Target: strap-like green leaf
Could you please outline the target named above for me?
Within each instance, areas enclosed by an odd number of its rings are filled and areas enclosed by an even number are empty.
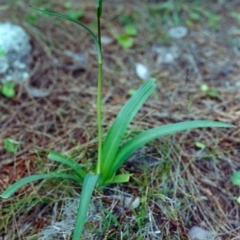
[[[0,195],[0,197],[4,198],[8,198],[10,197],[17,191],[22,187],[31,182],[43,179],[54,178],[62,178],[69,179],[73,180],[77,182],[82,182],[81,179],[78,178],[74,176],[67,174],[55,172],[51,172],[53,173],[46,174],[42,174],[32,175],[21,179],[10,186]]]
[[[86,220],[87,214],[89,207],[90,202],[94,188],[97,183],[98,179],[100,175],[93,175],[88,173],[85,178],[84,180],[83,187],[81,194],[80,202],[78,212],[76,224],[74,231],[73,238],[73,240],[79,240],[81,236],[83,230],[84,224]]]
[[[126,103],[122,108],[118,114],[111,128],[110,128],[103,146],[102,159],[101,172],[103,175],[103,181],[106,180],[106,176],[111,168],[123,136],[128,126],[134,117],[155,88],[155,79],[150,79],[144,83]]]
[[[79,25],[85,29],[92,37],[94,41],[95,46],[97,51],[98,58],[98,62],[101,63],[102,63],[102,58],[101,49],[99,45],[98,40],[96,36],[90,28],[89,28],[84,24],[79,21],[76,20],[66,15],[58,13],[52,11],[42,10],[35,8],[31,6],[33,9],[43,13],[46,14],[54,16],[61,18],[66,19],[75,23]]]
[[[126,174],[122,174],[114,176],[109,182],[106,182],[106,184],[110,184],[123,183],[128,182],[130,178],[132,175],[133,174],[128,174],[128,173]]]
[[[67,165],[73,169],[79,177],[83,180],[86,174],[86,172],[82,169],[80,165],[70,158],[64,156],[56,152],[52,151],[50,151],[48,155],[48,159],[62,163]]]
[[[157,138],[168,135],[176,133],[181,131],[193,129],[197,128],[218,127],[234,127],[234,126],[230,124],[212,121],[196,120],[198,121],[189,121],[171,124],[166,125],[147,130],[141,133],[125,143],[119,150],[116,156],[113,167],[112,166],[110,177],[111,178],[132,153],[136,152],[135,151],[149,142]]]

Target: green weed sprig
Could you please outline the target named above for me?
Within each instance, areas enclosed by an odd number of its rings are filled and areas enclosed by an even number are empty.
[[[37,10],[43,13],[69,20],[77,24],[86,30],[92,37],[96,46],[98,66],[97,108],[98,145],[98,157],[95,172],[91,172],[87,173],[79,164],[72,159],[53,151],[49,151],[48,159],[54,161],[59,162],[71,168],[75,174],[53,172],[45,174],[39,174],[26,177],[18,181],[12,185],[0,195],[3,198],[10,198],[18,189],[27,184],[37,180],[51,178],[63,178],[70,179],[82,185],[82,189],[77,218],[72,240],[79,240],[83,230],[92,194],[95,186],[103,187],[109,184],[127,182],[132,174],[116,174],[119,169],[132,153],[149,142],[157,138],[185,130],[207,127],[233,127],[232,125],[225,123],[210,121],[191,121],[183,122],[161,126],[144,131],[122,144],[125,133],[130,123],[137,113],[156,87],[155,80],[151,79],[147,80],[132,96],[121,109],[112,125],[108,131],[104,143],[102,141],[103,137],[102,128],[102,63],[101,40],[101,22],[102,8],[103,0],[97,0],[97,12],[96,10],[98,31],[97,36],[85,25],[75,19],[68,16],[50,11]]]

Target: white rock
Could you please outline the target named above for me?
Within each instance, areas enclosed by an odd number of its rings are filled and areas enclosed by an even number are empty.
[[[85,54],[81,53],[77,53],[67,50],[63,52],[66,54],[64,55],[66,55],[71,58],[72,58],[73,62],[74,60],[75,62],[81,69],[85,70],[87,68],[88,62],[86,57]]]
[[[3,23],[0,23],[0,53],[1,51],[0,60],[1,65],[0,70],[0,82],[8,81],[9,80],[17,82],[26,81],[29,75],[28,72],[28,58],[31,48],[29,42],[29,38],[26,32],[19,26],[7,22]]]
[[[168,35],[173,38],[178,39],[180,39],[186,36],[188,32],[188,29],[186,27],[180,26],[178,27],[171,28],[168,32]]]
[[[125,197],[124,200],[124,205],[126,208],[130,208],[135,209],[139,207],[140,203],[140,197],[137,197],[133,199],[132,197]]]
[[[64,54],[72,58],[74,61],[79,62],[81,63],[86,61],[86,59],[84,55],[80,53],[75,53],[71,51],[67,50],[63,52],[66,53]]]
[[[108,37],[106,36],[102,36],[101,39],[101,43],[104,45],[108,45],[112,43],[113,42],[113,38]]]
[[[3,57],[0,57],[0,74],[2,74],[6,72],[9,67],[9,65],[5,56],[1,56]]]
[[[190,240],[221,240],[221,238],[216,236],[218,235],[213,231],[204,230],[203,228],[196,226],[195,226],[191,228],[188,233]]]
[[[135,68],[136,72],[137,75],[140,79],[145,80],[148,78],[149,78],[150,74],[148,68],[144,65],[140,63],[137,63]]]
[[[157,53],[157,63],[160,64],[168,64],[174,62],[174,60],[178,58],[180,54],[179,51],[179,49],[175,46],[168,47],[164,46],[154,46],[152,50]]]
[[[32,97],[37,97],[35,98],[41,97],[45,97],[49,95],[51,93],[45,90],[34,88],[30,87],[26,87],[26,88],[28,92]]]

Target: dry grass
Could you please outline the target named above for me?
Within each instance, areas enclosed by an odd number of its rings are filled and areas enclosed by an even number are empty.
[[[128,185],[113,186],[103,191],[96,191],[85,234],[86,239],[188,239],[188,230],[195,225],[217,232],[222,239],[240,239],[239,208],[235,200],[239,193],[239,188],[233,186],[230,180],[231,174],[240,168],[239,141],[239,128],[231,130],[197,130],[183,133],[156,141],[133,156],[120,171],[129,171],[135,174]],[[89,169],[96,156],[96,124],[95,120],[96,76],[96,53],[92,42],[86,33],[73,24],[58,19],[39,16],[36,24],[29,24],[26,19],[32,11],[27,8],[27,1],[17,1],[1,12],[0,21],[9,20],[23,26],[30,35],[32,45],[30,86],[49,91],[48,97],[38,98],[31,97],[24,86],[17,86],[18,95],[12,99],[0,98],[0,137],[0,182],[0,190],[24,176],[58,167],[49,163],[44,152],[35,149],[51,149],[70,154]],[[141,62],[149,67],[158,84],[157,92],[143,107],[132,127],[136,129],[149,127],[190,119],[208,119],[222,121],[239,125],[240,113],[239,102],[240,96],[239,85],[240,69],[239,59],[240,55],[239,46],[232,45],[234,27],[239,27],[239,23],[230,18],[230,7],[240,8],[232,1],[227,8],[218,3],[216,7],[221,18],[220,30],[215,31],[201,21],[189,28],[189,34],[182,40],[169,40],[168,45],[173,46],[179,53],[179,57],[170,64],[158,64],[154,46],[161,45],[166,39],[161,35],[170,26],[157,24],[150,29],[150,14],[146,5],[140,6],[139,2],[117,4],[117,1],[106,1],[103,19],[103,35],[114,39],[114,34],[123,30],[118,18],[125,14],[137,20],[139,32],[132,49],[124,50],[114,41],[109,45],[103,47],[104,59],[104,127],[108,127],[120,107],[129,96],[126,90],[138,87],[141,83],[135,73],[135,63]],[[49,181],[34,184],[21,190],[16,197],[6,201],[1,200],[0,229],[3,239],[29,239],[33,235],[36,239],[41,230],[50,224],[54,215],[56,221],[62,218],[62,210],[66,197],[76,197],[79,188],[71,183]],[[94,21],[95,15],[93,3],[81,3],[74,1],[74,7],[84,9],[85,13],[82,22],[91,25]],[[12,156],[4,150],[2,142],[7,136],[23,143],[20,151]],[[65,54],[65,50],[84,53],[88,63],[85,69]],[[139,196],[142,201],[139,207],[135,211],[124,206],[123,199],[128,195],[135,197]],[[217,98],[211,98],[202,93],[199,87],[205,83],[219,92]],[[55,4],[49,3],[49,7],[63,12],[62,0]],[[205,144],[206,148],[201,150],[194,145],[197,141]],[[160,17],[151,16],[154,21],[158,21]],[[186,79],[187,68],[189,73]]]

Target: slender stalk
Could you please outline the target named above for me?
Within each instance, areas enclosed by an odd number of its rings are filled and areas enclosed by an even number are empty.
[[[100,49],[101,52],[101,22],[100,17],[101,17],[100,13],[98,13],[97,16],[98,16],[97,19],[98,33],[98,41]],[[97,11],[99,12],[100,10],[98,9]]]
[[[98,63],[98,82],[97,99],[97,117],[98,135],[98,155],[97,168],[96,173],[99,174],[101,173],[102,152],[102,116],[101,112],[102,108],[102,62],[100,63]]]
[[[101,173],[102,152],[102,54],[99,54],[98,59],[98,80],[97,99],[97,117],[98,135],[98,157],[96,173],[99,174]],[[97,21],[98,27],[98,43],[101,53],[101,25],[100,18],[101,14],[98,14],[97,13],[98,19],[98,23]],[[96,11],[99,13],[99,9]]]

